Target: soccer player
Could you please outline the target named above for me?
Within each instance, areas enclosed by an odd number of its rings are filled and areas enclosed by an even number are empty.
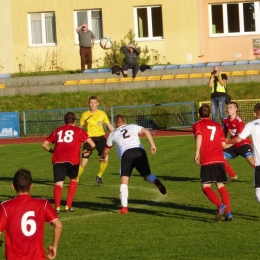
[[[62,224],[54,210],[52,208],[51,204],[45,199],[33,198],[30,194],[30,190],[32,187],[32,179],[30,171],[22,168],[15,173],[13,180],[13,187],[17,193],[16,197],[10,200],[2,202],[0,206],[0,234],[5,230],[5,255],[7,260],[19,260],[23,259],[38,260],[45,260],[46,258],[45,251],[43,246],[44,242],[44,223],[47,222],[51,224],[54,230],[53,235],[53,242],[46,250],[50,253],[46,256],[50,259],[54,259],[56,257],[58,244],[62,231]]]
[[[216,222],[220,220],[225,212],[226,212],[225,220],[232,220],[232,217],[230,205],[230,199],[229,194],[224,184],[227,183],[227,179],[225,171],[223,150],[226,146],[226,140],[221,125],[209,119],[210,115],[210,108],[207,104],[203,104],[199,109],[199,117],[202,119],[193,125],[193,130],[195,138],[196,149],[195,158],[194,158],[196,163],[201,165],[200,175],[202,186],[203,193],[207,196],[210,201],[218,207],[218,212],[215,218]],[[219,198],[211,187],[211,183],[215,183],[220,194],[221,200]]]
[[[73,212],[72,203],[76,192],[77,186],[77,179],[79,167],[80,159],[81,142],[85,143],[86,142],[89,144],[88,149],[83,151],[84,154],[88,154],[95,146],[95,144],[84,130],[80,128],[75,126],[76,122],[76,117],[74,113],[70,112],[65,114],[64,119],[65,125],[58,128],[53,131],[46,139],[41,146],[48,152],[53,153],[52,158],[54,177],[55,184],[54,189],[54,199],[56,212],[59,213],[60,209],[60,203],[62,196],[62,189],[63,185],[66,175],[70,178],[70,182],[68,188],[67,202],[66,203],[65,211],[69,212]],[[49,143],[54,143],[55,145],[54,150],[50,148]]]
[[[242,131],[243,130],[245,125],[241,118],[237,115],[238,105],[236,102],[231,102],[228,106],[228,112],[229,116],[225,118],[224,119],[224,128],[226,136],[227,136],[228,132],[231,139],[232,139],[239,135]],[[224,155],[226,159],[235,159],[238,155],[242,156],[247,159],[247,160],[252,167],[255,168],[255,164],[253,156],[253,151],[251,146],[252,142],[251,141],[248,137],[244,140],[229,147],[224,150]],[[238,178],[236,174],[235,176],[231,176],[230,175],[229,180],[235,180]]]
[[[255,188],[256,197],[259,203],[260,203],[260,103],[259,103],[255,105],[254,110],[254,115],[256,119],[246,124],[244,128],[241,133],[238,133],[238,136],[227,141],[228,144],[235,144],[241,142],[242,142],[247,139],[247,137],[251,135],[254,147],[254,152],[255,170],[254,175],[255,173],[255,178],[254,182]]]
[[[128,214],[128,184],[133,168],[137,168],[136,169],[144,179],[144,180],[152,183],[156,185],[159,190],[162,194],[166,194],[166,188],[154,174],[151,174],[151,172],[146,152],[143,147],[140,141],[138,134],[144,134],[148,140],[151,146],[149,151],[153,154],[157,153],[156,152],[156,147],[154,143],[153,139],[149,131],[141,126],[133,124],[126,124],[125,118],[121,115],[115,115],[114,121],[116,128],[114,131],[110,133],[107,142],[106,147],[103,152],[100,160],[105,160],[114,142],[117,146],[118,152],[121,158],[121,174],[120,195],[121,203],[122,207],[118,214]]]
[[[86,123],[86,127],[88,134],[96,145],[96,149],[98,152],[98,156],[100,156],[105,148],[106,142],[104,127],[104,123],[108,127],[111,132],[115,129],[111,124],[106,113],[103,111],[98,109],[99,102],[97,96],[91,96],[88,103],[89,105],[89,110],[83,113],[80,119],[80,125],[81,129]],[[106,156],[105,160],[101,161],[99,171],[96,177],[96,181],[99,186],[103,184],[102,176],[108,164],[108,156]],[[87,155],[83,153],[77,180],[79,183],[79,179],[83,172],[86,165],[87,165],[89,158],[92,153]],[[83,150],[89,150],[89,146],[86,142],[83,147]]]

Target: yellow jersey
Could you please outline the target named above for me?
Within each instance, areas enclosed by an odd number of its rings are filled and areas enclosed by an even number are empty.
[[[81,117],[80,120],[80,125],[83,127],[85,123],[87,132],[90,137],[95,137],[104,136],[105,134],[104,128],[103,125],[109,123],[109,120],[107,115],[104,111],[100,110],[97,110],[97,112],[93,113],[89,110],[85,112],[84,112]]]

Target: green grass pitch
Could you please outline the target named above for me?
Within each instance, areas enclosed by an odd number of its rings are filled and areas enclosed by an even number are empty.
[[[131,177],[129,187],[129,214],[125,215],[116,214],[120,208],[119,191],[119,161],[115,147],[110,151],[110,162],[104,176],[104,184],[101,188],[96,185],[95,178],[99,165],[96,150],[92,156],[81,178],[73,206],[76,212],[72,213],[61,212],[60,217],[64,227],[58,250],[57,259],[62,260],[72,259],[77,260],[95,259],[99,260],[132,259],[138,260],[163,259],[196,259],[201,260],[218,259],[250,259],[254,260],[259,258],[259,233],[260,223],[259,218],[260,206],[255,197],[253,182],[253,170],[244,158],[240,157],[229,162],[238,174],[239,181],[231,183],[227,185],[231,198],[233,221],[227,222],[223,219],[216,223],[214,219],[216,212],[216,208],[206,197],[202,192],[199,177],[200,167],[193,162],[195,144],[193,136],[183,136],[181,137],[154,137],[158,152],[154,155],[148,154],[152,171],[165,185],[167,189],[167,195],[161,195],[155,186],[144,181],[135,170]],[[0,146],[0,163],[1,167],[0,182],[0,201],[6,200],[15,196],[15,191],[11,188],[12,178],[16,170],[21,167],[27,168],[32,171],[34,185],[31,191],[32,196],[48,198],[53,204],[53,183],[51,155],[41,148],[41,144],[11,145]],[[45,248],[52,242],[52,228],[46,223],[45,234]],[[68,179],[63,187],[63,209],[66,201]],[[4,259],[4,247],[0,247],[0,259]],[[148,149],[148,142],[142,138],[143,145]],[[4,239],[3,233],[0,238]]]

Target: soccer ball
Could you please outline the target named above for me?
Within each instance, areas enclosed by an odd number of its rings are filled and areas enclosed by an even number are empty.
[[[106,50],[110,49],[112,46],[112,41],[110,37],[104,37],[100,40],[100,44],[101,48],[102,48]]]

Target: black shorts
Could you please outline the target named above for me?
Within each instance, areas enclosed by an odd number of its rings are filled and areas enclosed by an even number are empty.
[[[245,144],[237,148],[233,146],[230,147],[224,150],[224,154],[227,160],[228,159],[234,159],[239,155],[245,158],[252,154],[253,157],[253,152],[252,148],[249,144]]]
[[[130,177],[131,174],[134,168],[139,172],[141,176],[145,176],[151,174],[150,167],[148,161],[147,155],[144,149],[140,148],[133,148],[125,151],[122,157],[121,162],[121,176],[126,176]]]
[[[207,183],[227,183],[227,178],[225,170],[225,164],[219,163],[218,164],[214,164],[206,165],[201,166],[200,176],[201,178],[201,182],[206,184]]]
[[[260,166],[256,166],[255,171],[254,178],[254,182],[255,188],[260,188]]]
[[[95,148],[98,152],[98,156],[102,156],[101,155],[104,150],[106,146],[106,141],[107,141],[105,137],[106,136],[102,136],[98,137],[91,137],[91,138],[95,144],[96,146]],[[83,150],[90,150],[90,146],[86,141],[83,146]],[[82,153],[82,158],[89,158],[92,153],[92,151],[89,155],[85,156]]]
[[[78,175],[79,165],[80,164],[74,165],[70,164],[72,163],[66,162],[64,163],[57,163],[53,165],[54,179],[55,182],[64,181],[66,176],[67,176],[71,179],[76,179]]]

